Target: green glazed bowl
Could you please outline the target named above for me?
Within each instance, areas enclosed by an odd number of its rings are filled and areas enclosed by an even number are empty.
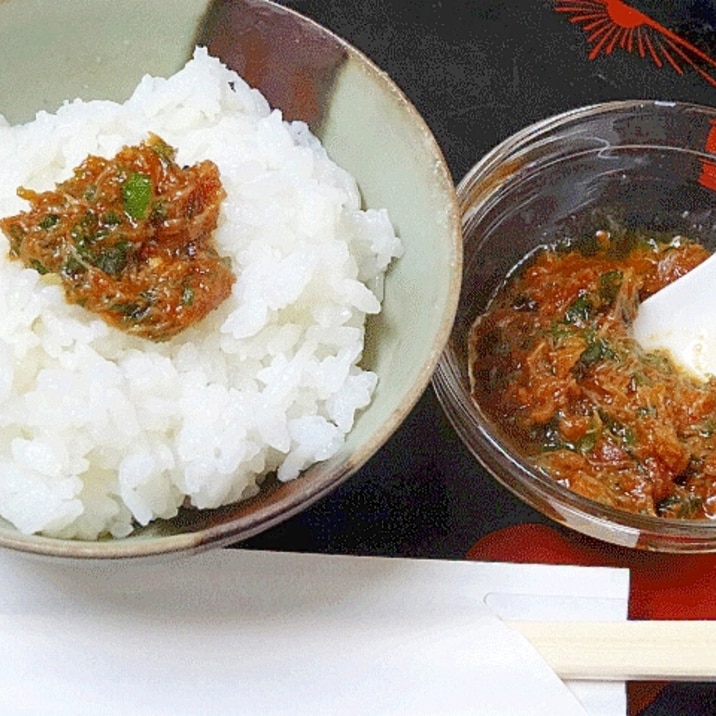
[[[271,104],[282,109],[285,119],[305,119],[322,141],[332,158],[356,177],[367,207],[386,207],[404,245],[404,253],[386,276],[384,310],[368,324],[363,366],[375,371],[380,379],[372,404],[360,415],[342,450],[336,456],[307,470],[297,480],[282,484],[269,479],[258,497],[216,510],[184,510],[173,520],[157,521],[125,538],[86,542],[24,535],[0,519],[0,546],[57,558],[130,558],[195,552],[248,538],[292,516],[334,489],[373,456],[407,416],[427,386],[449,336],[458,301],[462,269],[461,229],[453,183],[439,147],[420,115],[393,82],[361,53],[319,25],[288,9],[263,0],[0,0],[0,113],[13,123],[31,120],[39,109],[55,110],[66,98],[125,100],[144,74],[167,75],[177,71],[189,58],[196,44],[202,44],[265,94]]]

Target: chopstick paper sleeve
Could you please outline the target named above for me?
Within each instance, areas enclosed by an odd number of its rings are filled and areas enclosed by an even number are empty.
[[[634,620],[716,620],[716,555],[707,554],[677,555],[640,551],[608,544],[559,527],[528,523],[505,528],[486,535],[472,546],[465,557],[472,560],[525,563],[561,564],[579,566],[602,566],[628,568],[630,573],[629,619]],[[633,715],[639,713],[658,696],[665,682],[628,682],[629,713]]]

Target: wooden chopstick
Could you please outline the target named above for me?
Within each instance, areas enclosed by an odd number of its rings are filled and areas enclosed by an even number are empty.
[[[633,621],[611,622],[543,622],[513,621],[509,624],[526,637],[561,678],[579,680],[603,680],[612,681],[641,680],[716,681],[716,621]]]

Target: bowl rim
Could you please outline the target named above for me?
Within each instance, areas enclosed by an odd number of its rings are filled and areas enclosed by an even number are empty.
[[[497,431],[489,432],[490,422],[470,398],[455,348],[456,342],[465,343],[456,320],[432,381],[438,399],[450,423],[467,449],[488,474],[522,501],[553,520],[594,537],[630,547],[642,547],[667,552],[695,552],[716,551],[716,521],[664,518],[627,512],[584,497],[559,484],[547,475],[524,464]],[[568,124],[591,117],[636,109],[654,109],[700,112],[716,121],[716,107],[689,102],[641,99],[629,99],[596,103],[571,109],[537,121],[519,130],[493,147],[467,171],[457,186],[463,233],[464,253],[468,256],[472,235],[467,229],[471,218],[521,167],[520,161],[499,175],[501,163],[515,157],[526,144]],[[463,274],[461,297],[470,285]],[[716,156],[705,152],[703,156],[716,161]],[[465,321],[471,325],[477,316]]]

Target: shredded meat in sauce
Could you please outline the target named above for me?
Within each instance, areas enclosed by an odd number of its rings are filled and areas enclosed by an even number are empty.
[[[645,236],[617,237],[600,231],[588,252],[572,247],[543,248],[501,286],[485,313],[472,327],[469,340],[470,375],[473,398],[535,466],[560,483],[585,497],[631,512],[674,518],[716,518],[716,378],[704,383],[679,370],[665,353],[644,351],[632,337],[630,328],[640,301],[696,266],[709,255],[703,246],[682,238],[661,242]]]
[[[175,150],[154,134],[137,146],[127,146],[111,159],[91,155],[75,170],[71,178],[56,185],[54,190],[40,193],[21,187],[17,193],[32,206],[29,211],[0,220],[0,227],[10,240],[10,256],[43,274],[56,274],[61,280],[67,300],[101,316],[107,323],[134,335],[157,341],[166,340],[199,321],[228,297],[235,278],[227,260],[218,255],[213,242],[221,202],[225,196],[216,164],[207,160],[185,168],[175,163]]]

